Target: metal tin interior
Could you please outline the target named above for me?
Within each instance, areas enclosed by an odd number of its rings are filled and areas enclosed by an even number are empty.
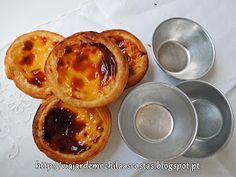
[[[198,132],[195,140],[193,144],[189,149],[183,156],[198,158],[207,157],[215,153],[224,146],[231,136],[233,129],[233,114],[229,103],[224,95],[218,90],[213,86],[205,82],[201,81],[187,81],[180,83],[177,87],[187,94],[191,100],[196,110],[198,117]]]
[[[139,107],[135,114],[135,127],[139,135],[147,141],[152,142],[158,142],[162,141],[167,138],[172,132],[174,125],[174,121],[172,116],[169,110],[162,105],[155,103],[150,102],[152,103],[147,103]]]
[[[215,51],[214,46],[212,40],[209,35],[204,28],[195,22],[191,20],[183,18],[173,18],[165,21],[160,24],[156,29],[153,35],[152,41],[153,51],[157,62],[160,67],[168,74],[174,77],[179,79],[188,80],[197,79],[202,77],[212,68],[215,58]]]
[[[124,100],[119,111],[118,120],[119,129],[122,137],[130,149],[144,158],[155,160],[169,160],[181,156],[192,144],[196,136],[198,123],[195,110],[189,98],[181,91],[178,88],[164,84],[151,82],[139,86],[129,93]]]

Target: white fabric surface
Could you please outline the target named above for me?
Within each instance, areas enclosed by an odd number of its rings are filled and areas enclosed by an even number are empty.
[[[202,25],[209,33],[213,39],[216,50],[216,60],[213,69],[203,79],[211,83],[229,95],[232,105],[236,105],[236,90],[232,89],[236,83],[236,61],[234,58],[234,48],[236,45],[236,23],[234,19],[236,15],[236,1],[230,0],[221,1],[217,0],[151,0],[147,1],[129,0],[91,0],[81,6],[81,8],[66,15],[56,20],[36,28],[37,29],[45,29],[57,32],[67,36],[79,31],[100,31],[112,28],[122,28],[131,32],[141,39],[148,51],[150,64],[149,69],[145,77],[139,84],[150,81],[156,81],[177,84],[179,81],[168,76],[158,67],[154,60],[152,49],[147,44],[151,44],[151,40],[154,29],[164,20],[173,17],[184,17],[192,19]],[[184,177],[190,176],[227,177],[236,176],[235,162],[236,156],[234,152],[236,145],[235,134],[227,147],[216,155],[203,159],[188,159],[183,157],[170,161],[174,163],[195,162],[200,162],[200,170],[193,172],[186,170],[169,172],[165,170],[137,170],[133,169],[125,170],[118,170],[98,169],[94,170],[82,169],[73,171],[67,170],[50,170],[50,171],[35,169],[34,166],[36,160],[40,161],[53,162],[39,151],[33,141],[31,130],[33,116],[40,102],[25,95],[18,90],[13,83],[6,79],[3,69],[1,66],[0,71],[0,91],[1,95],[0,100],[0,138],[1,142],[0,151],[0,169],[2,176],[90,176],[94,175],[99,176],[172,176],[172,175]],[[144,160],[128,149],[119,134],[117,123],[117,115],[120,104],[125,96],[133,88],[130,88],[115,102],[109,105],[112,113],[113,121],[112,133],[108,143],[104,151],[95,158],[92,162],[105,162],[109,161],[130,162],[152,162],[147,160]],[[7,45],[1,53],[0,57],[2,66]]]

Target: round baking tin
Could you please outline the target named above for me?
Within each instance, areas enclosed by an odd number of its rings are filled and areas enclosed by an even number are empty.
[[[229,140],[232,134],[234,122],[232,109],[226,97],[216,88],[210,84],[206,82],[202,81],[185,81],[176,86],[183,91],[189,97],[193,104],[197,113],[198,121],[198,130],[196,138],[193,144],[183,156],[189,157],[200,158],[207,157],[214,154],[225,146]]]
[[[118,120],[119,129],[122,137],[130,149],[144,158],[154,160],[169,160],[180,156],[186,152],[192,144],[196,136],[198,124],[196,112],[193,105],[188,97],[180,90],[176,87],[161,83],[149,82],[151,83],[146,83],[137,87],[128,94],[124,100],[119,111]]]
[[[153,51],[155,58],[155,60],[163,71],[172,76],[178,79],[185,80],[189,80],[198,79],[202,77],[209,72],[213,65],[215,58],[215,50],[214,45],[211,38],[205,29],[201,26],[195,22],[189,19],[183,18],[171,18],[161,23],[156,29],[153,35],[152,40]]]

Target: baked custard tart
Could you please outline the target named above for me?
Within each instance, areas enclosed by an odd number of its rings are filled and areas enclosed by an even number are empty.
[[[57,162],[66,163],[83,163],[91,159],[97,155],[105,146],[107,142],[110,135],[112,123],[111,120],[111,115],[107,107],[93,108],[75,108],[52,96],[43,102],[40,106],[37,112],[33,121],[33,137],[36,144],[38,148],[50,158]]]
[[[47,58],[49,54],[54,47],[57,43],[64,39],[64,37],[58,34],[51,32],[47,31],[43,31],[37,30],[39,31],[34,31],[23,35],[17,38],[11,45],[8,49],[6,54],[5,61],[5,72],[8,78],[14,81],[15,84],[20,90],[29,95],[36,98],[46,98],[51,92],[47,82],[44,70],[44,66]]]
[[[133,86],[139,82],[144,76],[148,68],[148,57],[147,52],[141,41],[135,36],[129,32],[124,30],[118,29],[115,29],[111,30],[103,31],[102,34],[107,37],[115,43],[119,47],[128,63],[129,63],[129,76],[126,88]]]
[[[61,42],[53,49],[48,58],[45,67],[46,77],[53,92],[57,97],[71,105],[77,107],[97,107],[106,105],[120,96],[126,85],[128,77],[128,62],[124,58],[118,46],[100,34],[95,32],[79,32],[67,38]]]

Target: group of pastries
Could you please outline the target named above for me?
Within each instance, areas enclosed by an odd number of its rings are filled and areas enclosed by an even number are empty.
[[[124,30],[119,29],[104,31],[100,33],[90,31],[86,32],[78,32],[66,38],[56,33],[41,30],[28,33],[17,38],[8,49],[5,58],[5,72],[8,78],[14,81],[15,85],[22,91],[32,97],[44,99],[39,107],[33,121],[33,138],[38,148],[50,158],[56,161],[64,163],[83,163],[91,159],[101,151],[105,146],[110,135],[112,123],[110,111],[106,105],[117,99],[122,93],[124,89],[136,85],[144,76],[148,67],[148,56],[145,48],[139,39],[132,34]]]

